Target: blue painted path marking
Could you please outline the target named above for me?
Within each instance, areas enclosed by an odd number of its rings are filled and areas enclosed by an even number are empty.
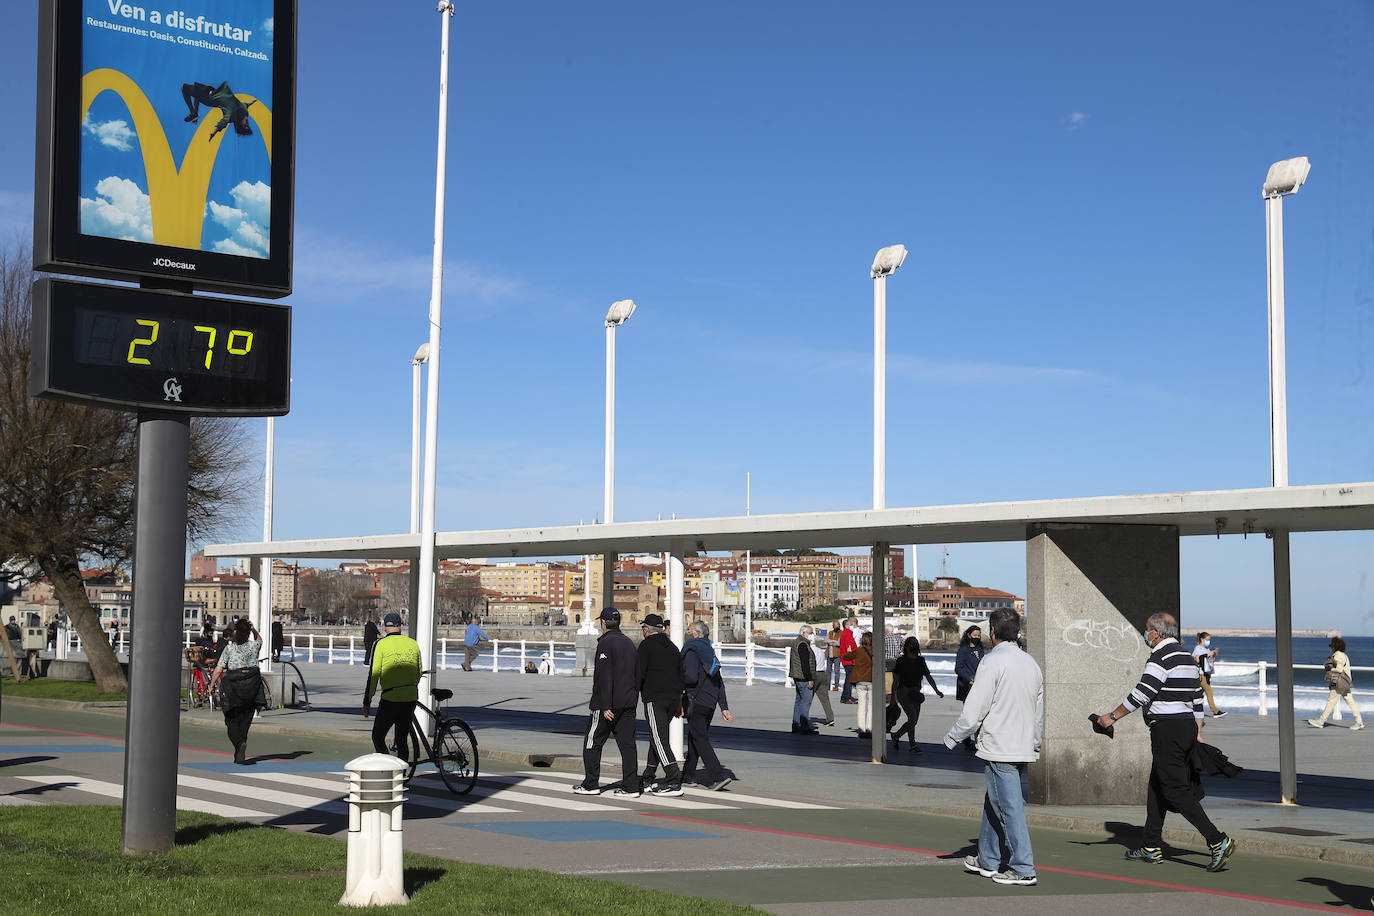
[[[116,745],[69,744],[0,744],[0,753],[26,752],[31,753],[56,753],[123,752],[124,748],[123,743]]]
[[[291,773],[332,772],[345,773],[345,761],[297,761],[275,760],[268,758],[256,758],[257,762],[255,768],[258,771]],[[207,762],[181,763],[183,768],[220,772],[237,772],[247,776],[252,776],[253,772],[229,761]],[[249,758],[253,757],[250,751]]]

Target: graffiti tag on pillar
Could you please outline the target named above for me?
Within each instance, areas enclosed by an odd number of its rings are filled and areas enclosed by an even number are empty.
[[[1137,658],[1143,641],[1136,629],[1128,624],[1117,624],[1087,619],[1078,619],[1066,626],[1061,636],[1067,645],[1104,652],[1114,661],[1130,661]]]

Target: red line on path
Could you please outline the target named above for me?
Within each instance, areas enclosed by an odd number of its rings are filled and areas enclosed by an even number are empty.
[[[9,722],[4,723],[8,726],[68,735],[95,738],[122,743],[126,743],[126,739],[112,736],[28,725]],[[228,751],[207,749],[188,746],[178,745],[179,749],[189,750],[207,753],[226,755],[233,753]]]
[[[1204,894],[1239,900],[1269,903],[1296,908],[1329,912],[1350,913],[1349,908],[1313,904],[1171,883],[1049,866],[1037,866],[1037,871],[1059,873],[1151,887]],[[800,838],[813,839],[859,846],[909,852],[925,855],[944,856],[948,853],[897,845],[878,843],[768,828],[741,825],[688,817],[641,811],[641,816],[694,823],[702,825]]]

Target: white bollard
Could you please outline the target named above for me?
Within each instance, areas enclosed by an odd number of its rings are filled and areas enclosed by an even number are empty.
[[[346,764],[349,775],[349,820],[347,846],[346,888],[339,905],[360,906],[407,904],[408,900],[403,883],[403,799],[405,762],[389,755],[373,753],[353,759]]]

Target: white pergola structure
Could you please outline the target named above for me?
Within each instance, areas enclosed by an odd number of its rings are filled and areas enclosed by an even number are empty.
[[[879,627],[885,607],[884,564],[890,544],[932,544],[1024,541],[1027,546],[1027,647],[1046,673],[1045,742],[1041,760],[1031,769],[1031,801],[1044,804],[1129,804],[1143,801],[1148,773],[1148,736],[1138,716],[1121,722],[1114,743],[1093,736],[1086,714],[1113,708],[1135,683],[1149,654],[1140,633],[1149,614],[1161,611],[1180,616],[1178,538],[1186,536],[1263,536],[1271,531],[1306,532],[1374,529],[1374,482],[792,514],[667,520],[435,533],[434,559],[573,556],[618,553],[667,553],[680,561],[686,552],[866,546],[873,551],[874,623]],[[418,533],[210,545],[206,556],[324,559],[408,559],[416,570],[422,546]],[[682,578],[674,577],[667,600],[673,632],[684,632]],[[883,704],[875,697],[873,760],[884,760]],[[1297,766],[1280,741],[1281,776],[1294,774]],[[1278,669],[1278,690],[1292,692],[1292,670]],[[433,631],[419,634],[422,646],[433,643]],[[1294,727],[1292,719],[1280,723],[1281,733]],[[1280,641],[1291,640],[1291,631],[1276,633]],[[419,577],[412,575],[412,602]]]

